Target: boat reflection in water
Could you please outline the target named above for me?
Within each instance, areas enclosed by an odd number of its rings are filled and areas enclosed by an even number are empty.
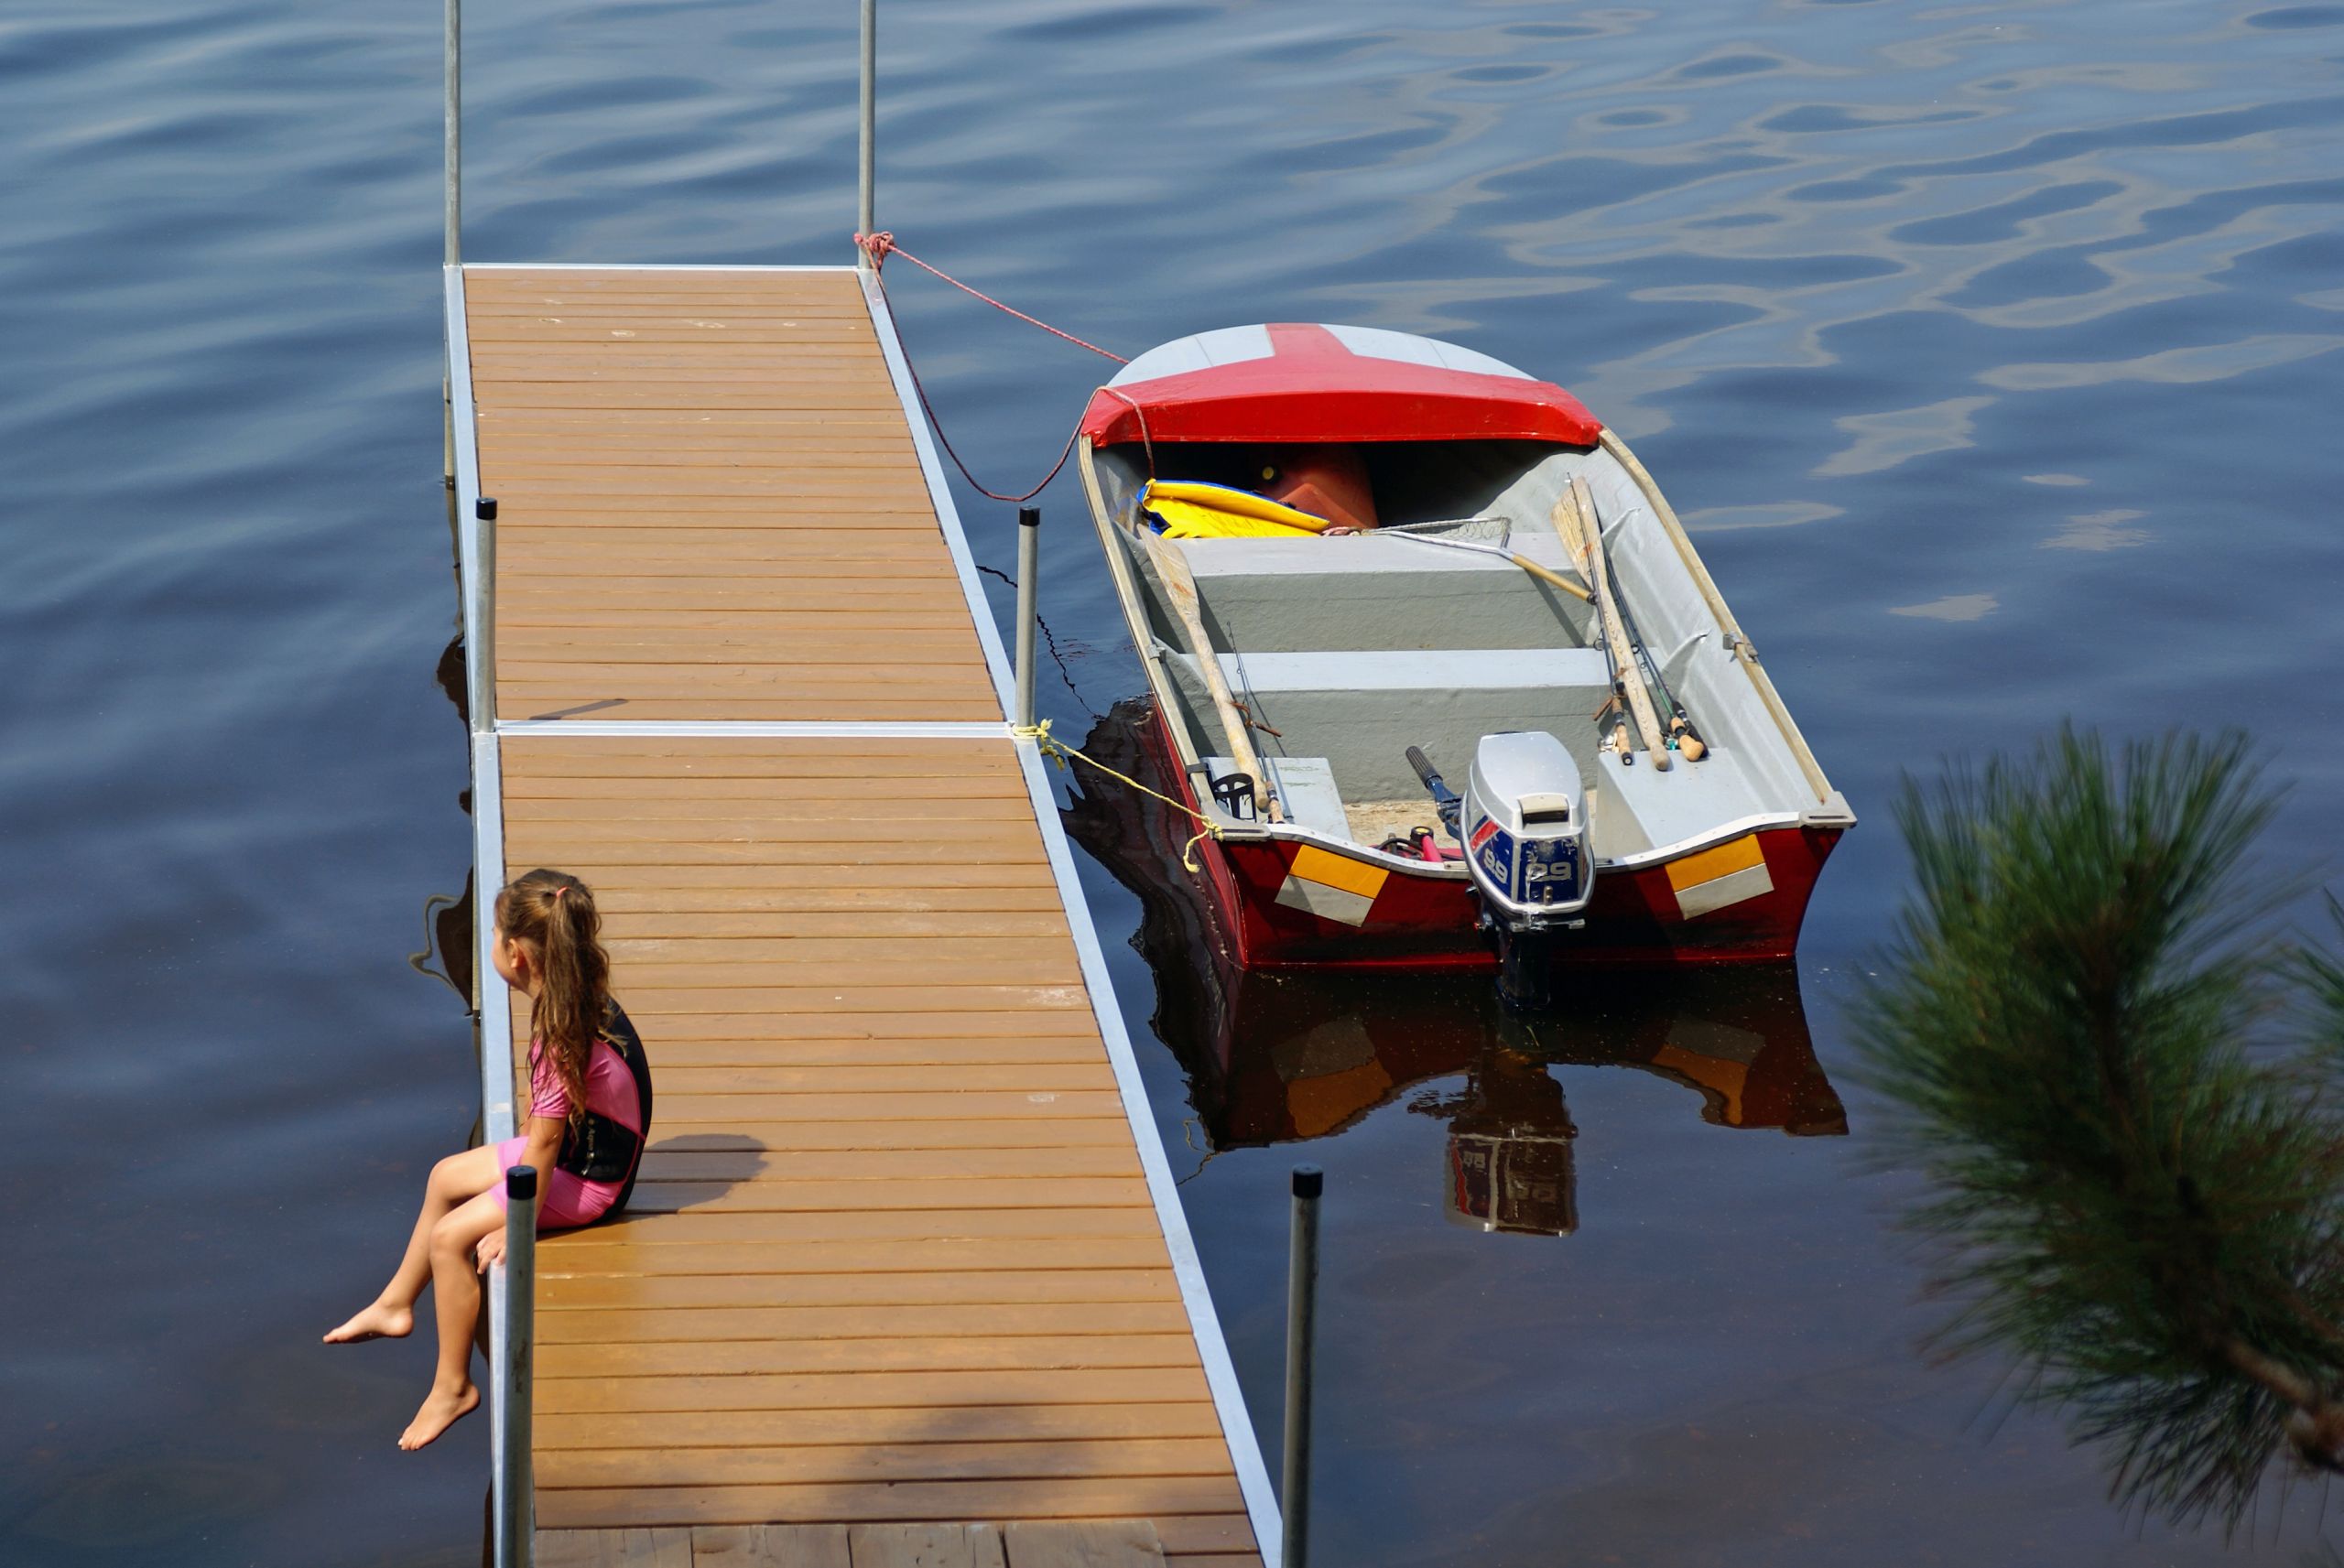
[[[1561,1236],[1579,1225],[1571,1145],[1577,1133],[1555,1065],[1641,1068],[1686,1087],[1689,1108],[1715,1126],[1808,1136],[1845,1134],[1846,1112],[1815,1055],[1794,968],[1785,966],[1579,979],[1544,1016],[1506,1009],[1487,975],[1238,970],[1183,885],[1182,849],[1193,827],[1171,809],[1079,764],[1067,828],[1142,902],[1138,945],[1158,982],[1155,1031],[1181,1058],[1200,1123],[1216,1149],[1264,1146],[1337,1135],[1382,1106],[1405,1098],[1407,1111],[1448,1122],[1445,1208],[1452,1221],[1491,1231]],[[1135,699],[1098,722],[1084,743],[1086,753],[1153,786],[1139,729],[1146,703]]]

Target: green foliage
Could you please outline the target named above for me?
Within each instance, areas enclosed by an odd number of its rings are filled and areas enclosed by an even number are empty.
[[[2308,950],[2297,956],[2295,972],[2305,1005],[2309,1042],[2332,1073],[2344,1074],[2344,965],[2330,954]],[[2344,906],[2331,894],[2327,901],[2331,925],[2338,935],[2339,950],[2344,950]]]
[[[1913,1217],[1944,1249],[1944,1283],[1962,1304],[1943,1342],[1958,1352],[1996,1348],[2020,1361],[2028,1400],[2067,1411],[2074,1437],[2111,1447],[2119,1495],[2172,1517],[2239,1519],[2284,1437],[2312,1461],[2334,1467],[2344,1420],[2327,1395],[2344,1385],[2343,1129],[2300,1056],[2273,1064],[2247,1045],[2290,980],[2310,1000],[2315,1038],[2344,1066],[2344,968],[2317,956],[2290,960],[2273,949],[2242,859],[2276,802],[2254,783],[2241,738],[2131,745],[2113,760],[2100,741],[2067,731],[2025,758],[1956,772],[1932,791],[1909,784],[1898,815],[1915,862],[1919,889],[1859,1008],[1868,1077],[1899,1107],[1898,1147],[1931,1176],[1937,1194]]]

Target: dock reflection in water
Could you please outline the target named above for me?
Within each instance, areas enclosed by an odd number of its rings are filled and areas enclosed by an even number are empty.
[[[1068,830],[1139,899],[1143,914],[1137,942],[1157,981],[1155,1032],[1181,1059],[1200,1127],[1215,1150],[1301,1141],[1340,1134],[1387,1103],[1449,1124],[1443,1204],[1451,1221],[1489,1231],[1563,1236],[1579,1224],[1571,1147],[1577,1132],[1556,1066],[1634,1068],[1684,1086],[1687,1112],[1722,1128],[1814,1136],[1845,1135],[1846,1112],[1814,1053],[1796,972],[1790,966],[1577,978],[1546,1015],[1517,1015],[1499,1002],[1491,976],[1397,974],[1371,971],[1250,973],[1236,968],[1189,887],[1179,856],[1191,828],[1184,816],[1089,770],[1079,769]],[[1159,788],[1139,736],[1146,703],[1134,698],[1095,724],[1083,750],[1106,764]]]

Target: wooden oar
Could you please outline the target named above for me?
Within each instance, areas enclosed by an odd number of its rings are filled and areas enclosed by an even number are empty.
[[[1612,595],[1600,524],[1591,496],[1583,476],[1574,476],[1568,490],[1553,509],[1552,521],[1594,591],[1594,607],[1622,687],[1656,770],[1666,771],[1671,767],[1671,756]]]
[[[1179,620],[1221,719],[1232,762],[1252,782],[1258,810],[1267,821],[1284,819],[1250,738],[1249,730],[1224,677],[1201,617],[1200,598],[1183,552],[1177,543],[1155,535],[1143,526],[1134,531],[1154,563],[1176,617]]]

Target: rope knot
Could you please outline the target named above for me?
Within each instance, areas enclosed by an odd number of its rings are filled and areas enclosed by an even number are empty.
[[[1193,875],[1202,871],[1194,854],[1196,845],[1208,838],[1220,842],[1225,836],[1223,827],[1190,806],[1104,764],[1082,751],[1068,747],[1049,735],[1050,720],[1046,719],[1032,727],[1013,725],[1010,731],[1015,739],[1034,741],[1042,755],[1061,770],[1069,770],[1072,761],[1080,761],[1101,773],[1193,818],[1201,829],[1187,840],[1182,849],[1182,864]]]
[[[882,270],[885,257],[896,249],[892,232],[884,231],[867,235],[858,232],[853,235],[855,245],[871,257],[874,271]]]

